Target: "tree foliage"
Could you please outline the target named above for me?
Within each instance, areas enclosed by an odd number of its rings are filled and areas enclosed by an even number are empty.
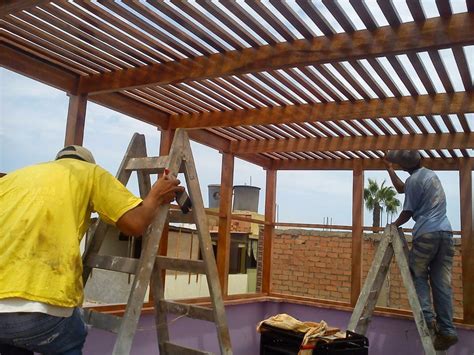
[[[364,196],[365,204],[368,210],[373,212],[373,227],[380,227],[380,223],[381,215],[385,209],[387,216],[387,224],[389,216],[393,216],[393,214],[397,212],[400,202],[396,197],[397,193],[392,186],[385,186],[385,179],[380,186],[378,184],[376,180],[370,179],[368,181],[368,186],[364,190]]]

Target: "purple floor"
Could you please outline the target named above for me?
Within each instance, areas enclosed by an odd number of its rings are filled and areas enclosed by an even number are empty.
[[[281,313],[287,313],[296,318],[303,321],[316,321],[325,320],[329,325],[345,329],[350,316],[349,312],[293,304],[285,302],[280,303],[270,301],[228,306],[226,308],[234,355],[258,355],[260,338],[256,331],[256,324],[260,321],[273,315]],[[419,355],[423,353],[419,337],[413,321],[384,317],[374,317],[369,328],[368,336],[370,345],[369,355]],[[185,346],[213,352],[219,354],[217,340],[214,325],[207,322],[185,318],[176,319],[170,316],[170,336],[172,341]],[[159,354],[154,327],[154,319],[152,315],[146,315],[141,318],[135,338],[131,354],[136,355],[146,355]],[[111,353],[116,335],[101,330],[91,329],[84,350],[84,355],[105,355]],[[458,329],[459,343],[448,351],[448,355],[474,355],[474,330]]]

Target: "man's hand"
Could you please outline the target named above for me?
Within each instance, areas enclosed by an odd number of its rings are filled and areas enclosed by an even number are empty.
[[[167,204],[171,202],[175,199],[176,193],[184,191],[184,187],[180,186],[180,181],[171,174],[162,175],[152,187],[150,194],[152,198],[156,199],[158,205]]]
[[[174,200],[177,192],[183,191],[185,187],[179,186],[180,182],[177,178],[169,174],[163,174],[152,187],[149,193],[140,205],[127,212],[117,221],[116,226],[125,234],[134,236],[138,236],[143,234],[148,226],[152,221],[155,214],[159,206],[168,204]]]

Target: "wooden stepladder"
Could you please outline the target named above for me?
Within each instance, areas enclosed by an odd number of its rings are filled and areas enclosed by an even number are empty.
[[[140,194],[143,198],[151,189],[150,174],[163,172],[166,167],[173,174],[184,173],[188,190],[192,203],[192,213],[197,229],[202,260],[181,259],[157,255],[161,237],[168,216],[170,205],[161,206],[144,236],[144,246],[139,259],[98,254],[104,239],[117,237],[119,233],[117,229],[99,220],[92,228],[89,234],[91,236],[83,257],[83,279],[85,284],[90,276],[92,267],[126,273],[131,273],[135,275],[123,318],[86,310],[86,322],[95,327],[113,332],[118,334],[113,351],[116,355],[129,354],[148,286],[150,284],[154,302],[156,328],[160,354],[209,354],[208,352],[187,348],[170,342],[167,321],[167,313],[171,313],[208,321],[215,323],[221,354],[232,354],[230,338],[214,255],[197,174],[187,132],[177,129],[169,156],[147,157],[144,135],[135,133],[131,141],[116,176],[125,186],[133,171],[137,171]],[[206,274],[212,304],[212,308],[197,306],[165,300],[162,270],[170,270]]]
[[[408,259],[408,246],[406,240],[402,231],[393,225],[388,225],[385,229],[381,240],[365,282],[349,322],[347,329],[354,332],[365,335],[372,316],[385,279],[389,269],[391,261],[394,256],[400,270],[403,282],[408,294],[408,298],[422,343],[426,355],[445,354],[445,352],[438,352],[434,349],[433,340],[426,324],[409,268]]]

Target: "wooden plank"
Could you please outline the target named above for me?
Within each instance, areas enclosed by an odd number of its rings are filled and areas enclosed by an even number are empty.
[[[408,263],[408,246],[406,241],[402,232],[396,229],[394,225],[390,225],[390,229],[391,237],[395,258],[401,274],[403,283],[407,291],[408,299],[423,347],[426,355],[435,355],[436,352],[433,346],[433,342],[424,317],[419,301],[418,295],[415,288]]]
[[[178,130],[176,135],[182,145],[181,151],[183,151],[185,167],[185,175],[190,197],[193,204],[192,213],[195,220],[197,230],[200,244],[200,249],[206,268],[206,274],[210,295],[214,303],[213,309],[219,343],[221,354],[228,355],[232,354],[232,349],[230,336],[222,297],[217,268],[213,251],[211,239],[200,188],[199,181],[189,141],[185,130]]]
[[[85,121],[87,102],[87,95],[81,95],[77,96],[73,95],[69,95],[69,102],[67,118],[66,126],[65,141],[64,146],[72,145],[82,145],[84,136]]]
[[[336,34],[329,38],[321,36],[310,40],[305,39],[254,48],[246,48],[242,50],[210,55],[163,64],[155,64],[140,68],[135,68],[81,78],[79,86],[79,93],[94,93],[120,90],[137,87],[172,83],[261,71],[272,69],[309,65],[371,57],[393,55],[403,52],[420,51],[438,48],[440,49],[457,45],[468,45],[474,43],[474,14],[468,13],[452,15],[449,19],[431,18],[420,24],[412,22],[403,24],[394,29],[388,26],[379,29],[375,32],[366,30],[357,31],[351,34],[344,33]]]
[[[389,233],[391,227],[387,227],[384,232],[376,252],[361,293],[360,294],[349,322],[347,329],[362,334],[366,333],[371,317],[376,305],[377,299],[389,268],[390,262],[393,256],[393,250]]]
[[[170,270],[184,272],[188,272],[196,273],[205,274],[205,266],[203,261],[201,260],[182,259],[159,255],[156,259],[156,267],[161,270]]]
[[[474,193],[472,177],[472,172],[474,165],[472,159],[463,158],[459,162],[460,207],[461,215],[461,239],[462,261],[463,302],[463,318],[465,323],[474,324],[474,217],[473,194]]]
[[[328,151],[350,151],[373,150],[406,149],[468,149],[474,147],[474,132],[468,133],[455,133],[404,135],[378,136],[359,137],[301,138],[289,138],[285,140],[269,140],[238,142],[231,142],[230,151],[237,154],[244,153],[287,152]]]
[[[165,309],[169,313],[185,316],[190,318],[203,320],[211,322],[214,322],[214,317],[212,308],[205,307],[189,304],[181,303],[170,301],[160,301],[160,309]]]
[[[50,0],[2,0],[0,7],[0,17],[4,17],[10,14],[13,14],[21,11],[30,9],[30,8],[43,5],[50,2]]]
[[[231,242],[231,224],[232,204],[233,186],[234,164],[234,156],[229,153],[223,153],[222,156],[220,193],[218,234],[217,251],[217,266],[222,293],[224,297],[228,294],[228,280]]]
[[[120,326],[122,318],[111,314],[107,314],[94,311],[88,309],[84,309],[84,320],[86,324],[90,325],[95,328],[106,330],[113,333],[118,333]]]
[[[355,306],[361,290],[362,280],[362,255],[363,233],[364,192],[364,173],[361,161],[354,163],[353,176],[352,207],[352,236],[351,243],[352,247],[351,262],[351,292],[350,301],[352,306]]]
[[[0,66],[30,78],[67,92],[73,92],[77,83],[79,76],[50,63],[48,63],[44,60],[31,55],[3,43],[0,43]]]
[[[200,128],[254,125],[263,125],[317,121],[347,120],[373,118],[413,116],[422,116],[428,114],[436,115],[457,113],[474,112],[474,96],[472,92],[458,92],[460,93],[446,94],[426,95],[379,99],[321,103],[305,104],[263,108],[225,112],[206,112],[188,115],[176,115],[169,118],[169,128]]]
[[[149,157],[131,158],[128,162],[125,168],[127,170],[140,170],[148,173],[157,174],[161,174],[167,166],[168,162],[168,156],[160,156],[158,157]]]
[[[85,264],[90,267],[95,268],[114,271],[120,272],[124,273],[135,274],[138,263],[138,259],[117,256],[103,255],[93,254],[88,256],[87,260],[85,260]]]
[[[355,159],[347,160],[339,159],[341,160],[320,160],[279,161],[274,161],[272,164],[272,168],[276,170],[352,170]],[[459,167],[459,159],[451,159],[431,158],[422,160],[422,165],[432,170],[453,171],[457,171]],[[381,159],[363,159],[362,162],[364,170],[386,170],[386,167]],[[467,158],[473,161],[474,163],[474,158]]]
[[[164,346],[163,350],[163,354],[170,354],[191,355],[212,355],[212,353],[210,352],[202,351],[190,348],[185,347],[180,345],[169,342],[165,342],[163,346]],[[161,354],[161,349],[160,352]]]
[[[274,236],[275,230],[274,224],[276,216],[276,196],[277,174],[277,170],[267,170],[266,173],[265,207],[265,222],[263,238],[263,259],[262,282],[262,293],[271,293],[271,276],[272,254],[272,240]]]

